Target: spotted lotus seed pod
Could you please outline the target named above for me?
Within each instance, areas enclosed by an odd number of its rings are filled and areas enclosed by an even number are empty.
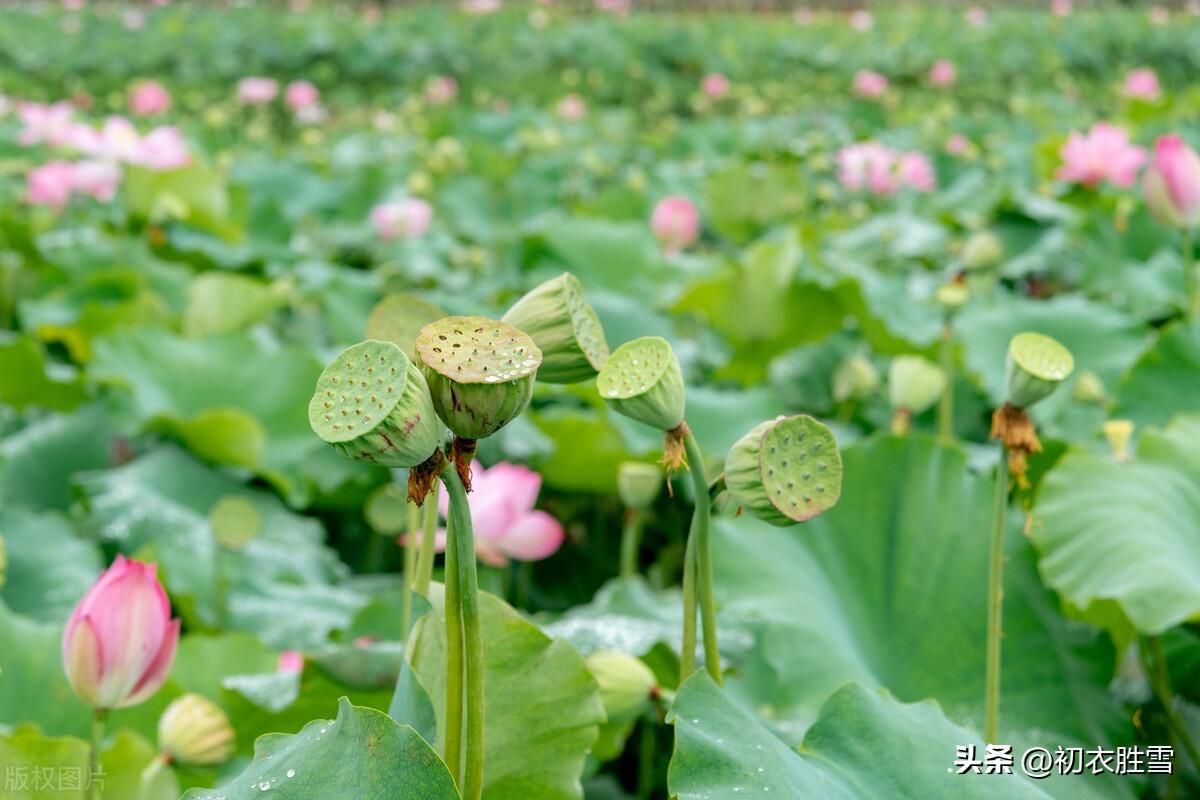
[[[423,327],[416,343],[417,354],[431,393],[434,407],[441,418],[457,437],[473,440],[489,436],[517,417],[529,404],[542,353],[529,336],[508,323],[472,316],[455,316],[442,319]]]
[[[893,408],[917,415],[928,409],[941,395],[946,385],[946,375],[942,369],[927,359],[913,355],[900,355],[893,359],[889,369],[889,399]]]
[[[210,526],[214,537],[221,546],[233,550],[240,550],[260,535],[262,526],[261,517],[252,502],[243,497],[228,496],[222,498],[214,505],[209,514]]]
[[[660,337],[647,336],[627,342],[614,351],[598,375],[597,386],[600,394],[613,409],[626,416],[663,431],[670,431],[678,427],[684,418],[685,396],[682,374],[678,361],[669,343]]]
[[[656,465],[643,462],[622,462],[618,468],[617,482],[618,486],[618,494],[626,508],[641,511],[648,510],[660,494],[664,480],[663,470]]]
[[[516,302],[502,319],[529,335],[542,353],[542,362],[538,369],[538,380],[550,383],[575,383],[593,378],[604,365],[609,353],[602,326],[595,312],[585,301],[579,281],[568,272],[538,285]]]
[[[842,478],[842,461],[832,431],[807,414],[780,418],[761,423],[736,442],[727,457],[725,467],[726,486],[734,500],[754,516],[776,526],[785,526],[810,519],[833,507],[840,497]]]
[[[388,467],[412,467],[425,462],[438,447],[443,436],[424,377],[396,343],[367,340],[344,350],[322,372],[309,406],[309,423],[320,438],[348,457]]]
[[[366,338],[391,342],[402,348],[411,360],[416,360],[415,343],[422,327],[445,316],[444,312],[435,305],[419,297],[404,293],[394,293],[386,296],[373,308],[367,320],[366,331]]]
[[[1006,369],[1006,393],[1008,403],[1017,408],[1027,408],[1048,396],[1070,375],[1074,367],[1073,357],[1069,350],[1053,338],[1036,332],[1022,332],[1013,337],[1009,344]]]
[[[222,764],[232,756],[235,748],[235,736],[228,715],[218,706],[199,694],[186,694],[177,698],[169,704],[158,723],[158,740],[160,749],[174,762],[194,766],[212,766]]]
[[[644,662],[637,658],[617,651],[598,651],[587,658],[585,663],[598,684],[601,702],[610,722],[623,722],[634,718],[649,705],[657,685],[655,675]]]

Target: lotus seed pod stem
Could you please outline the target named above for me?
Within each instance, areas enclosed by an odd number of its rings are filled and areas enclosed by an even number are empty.
[[[790,417],[781,417],[761,423],[736,442],[727,457],[725,465],[725,481],[730,494],[739,505],[758,518],[777,526],[785,526],[808,520],[826,511],[837,503],[841,493],[842,471],[841,457],[831,430],[810,416],[799,415]]]
[[[575,383],[594,378],[607,360],[609,353],[602,326],[595,312],[585,301],[579,281],[568,272],[538,285],[516,302],[503,317],[503,321],[528,334],[542,353],[542,363],[538,368],[537,379],[549,383]]]
[[[197,766],[214,766],[224,763],[232,756],[235,746],[234,732],[227,714],[218,706],[203,696],[196,694],[185,694],[172,701],[164,712],[158,723],[158,738],[159,746],[172,762]]]

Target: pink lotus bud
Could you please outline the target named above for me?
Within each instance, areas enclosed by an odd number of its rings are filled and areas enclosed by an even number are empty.
[[[1200,158],[1178,135],[1169,135],[1159,138],[1155,145],[1152,163],[1144,176],[1143,187],[1148,205],[1157,218],[1165,224],[1177,227],[1194,227],[1200,224]]]
[[[583,120],[587,114],[587,104],[578,94],[572,93],[564,97],[558,104],[556,110],[557,115],[563,120],[571,122],[577,122]]]
[[[698,238],[700,227],[699,213],[695,205],[688,198],[680,196],[668,196],[659,202],[653,210],[650,222],[653,233],[663,245],[668,254],[674,254],[693,243]]]
[[[931,84],[940,88],[946,88],[952,86],[956,80],[956,69],[953,63],[943,59],[935,62],[931,67],[928,74],[928,78]]]
[[[1056,16],[1062,18],[1070,16],[1073,11],[1073,5],[1072,0],[1052,0],[1050,8],[1052,13]]]
[[[399,238],[414,238],[424,235],[430,226],[433,210],[428,203],[419,199],[410,198],[402,200],[384,203],[375,206],[370,213],[370,220],[380,238],[387,241]]]
[[[320,98],[320,93],[317,87],[310,82],[301,80],[290,83],[285,90],[285,104],[294,112],[298,112],[303,109],[316,105]]]
[[[239,101],[247,105],[259,105],[268,103],[275,99],[278,94],[279,87],[277,81],[271,78],[250,76],[239,81],[237,91]]]
[[[129,101],[130,113],[139,116],[151,116],[167,111],[171,104],[171,97],[167,90],[159,83],[153,80],[139,81],[131,87]]]
[[[304,663],[304,657],[302,652],[298,650],[288,650],[280,653],[277,663],[277,671],[285,673],[299,673],[303,671]]]
[[[60,209],[69,201],[74,188],[74,166],[66,161],[52,161],[30,171],[26,177],[26,201],[34,205],[42,205]]]
[[[1152,69],[1144,68],[1131,71],[1126,78],[1123,87],[1123,92],[1126,97],[1154,102],[1161,97],[1161,87],[1157,75]]]
[[[701,82],[701,91],[708,97],[713,100],[720,100],[727,94],[730,86],[729,80],[723,74],[717,73],[712,73],[705,76]]]
[[[959,156],[964,155],[971,150],[971,142],[967,137],[961,134],[953,134],[948,139],[945,146],[946,152],[952,155]]]
[[[440,76],[430,79],[425,88],[425,97],[427,102],[434,106],[446,105],[454,102],[458,95],[458,82],[451,76]]]
[[[887,78],[882,74],[869,70],[861,70],[854,76],[852,90],[855,95],[866,98],[877,98],[882,96],[886,93],[889,83]]]
[[[153,695],[165,681],[173,661],[180,630],[180,620],[170,618],[170,605],[166,594],[156,577],[156,566],[118,556],[113,565],[101,575],[75,608],[67,622],[62,641],[64,666],[70,684],[79,697],[94,708],[108,710],[137,705]]]

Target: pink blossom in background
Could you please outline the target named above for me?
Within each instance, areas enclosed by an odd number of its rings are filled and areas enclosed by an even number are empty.
[[[728,79],[725,75],[718,73],[711,73],[703,77],[700,88],[704,95],[713,100],[719,100],[726,96],[730,87],[730,83]]]
[[[1146,150],[1130,143],[1125,130],[1106,123],[1095,123],[1087,134],[1072,132],[1060,152],[1063,163],[1057,174],[1058,179],[1093,187],[1106,180],[1117,186],[1125,188],[1132,186],[1136,179],[1138,170],[1146,160]]]
[[[425,235],[431,223],[433,211],[429,203],[415,198],[408,198],[402,200],[382,203],[372,209],[369,216],[378,236],[386,241],[402,238],[413,238]]]
[[[320,93],[317,87],[309,81],[300,80],[288,84],[284,94],[285,104],[294,112],[317,105],[320,100]]]
[[[897,173],[900,184],[920,192],[928,192],[936,189],[936,178],[931,164],[925,155],[911,150],[900,155],[897,167]]]
[[[168,110],[171,104],[171,97],[168,91],[159,83],[153,80],[144,80],[136,83],[130,88],[129,105],[130,112],[137,116],[150,116],[159,114]]]
[[[155,171],[167,171],[181,168],[189,164],[191,159],[181,132],[178,128],[172,126],[155,128],[142,138],[137,151],[130,163]]]
[[[18,143],[24,146],[46,143],[56,147],[67,144],[74,124],[74,107],[68,101],[61,101],[51,104],[44,104],[32,102],[18,104],[18,116],[23,126],[17,137]]]
[[[273,78],[251,76],[240,80],[237,87],[237,95],[240,102],[247,105],[260,105],[269,103],[277,97],[279,90],[278,82]]]
[[[277,662],[277,671],[284,673],[299,673],[303,671],[304,663],[304,657],[302,652],[298,650],[287,650],[280,653]]]
[[[987,25],[988,19],[988,13],[984,8],[977,6],[972,6],[965,13],[965,18],[968,24],[974,27],[983,27]]]
[[[66,205],[74,191],[74,166],[67,161],[55,160],[32,169],[26,176],[26,201],[34,205],[43,205],[58,209]]]
[[[935,62],[931,67],[928,73],[928,78],[931,84],[940,88],[946,88],[954,85],[957,76],[955,67],[953,63],[943,59]]]
[[[1161,96],[1161,87],[1156,73],[1152,69],[1142,68],[1133,70],[1127,75],[1123,87],[1123,92],[1126,97],[1149,101],[1157,101]]]
[[[108,710],[136,705],[152,696],[165,682],[173,661],[180,631],[180,620],[171,618],[170,603],[156,576],[156,566],[118,556],[113,565],[103,572],[74,609],[65,627],[62,642],[62,657],[68,681],[77,695],[92,708]]]
[[[864,32],[870,30],[874,24],[874,19],[872,14],[863,8],[852,13],[849,18],[849,24],[855,31]]]
[[[498,11],[502,8],[502,0],[463,0],[460,7],[466,13],[473,15],[482,15],[492,13]]]
[[[1073,11],[1073,5],[1072,0],[1052,0],[1050,7],[1051,12],[1056,16],[1062,18],[1070,16]]]
[[[86,4],[85,0],[62,0],[62,5],[64,9],[72,11],[78,11],[83,9]]]
[[[878,142],[868,141],[843,147],[837,155],[838,177],[843,187],[851,191],[867,191],[878,196],[888,196],[905,187],[921,192],[932,191],[936,186],[936,178],[931,164],[924,155],[916,151],[902,152],[896,151]]]
[[[1152,160],[1143,180],[1143,190],[1149,207],[1156,217],[1164,223],[1172,226],[1193,228],[1200,224],[1200,157],[1177,134],[1160,137],[1155,144]]]
[[[854,75],[852,90],[855,95],[866,98],[878,98],[885,94],[889,85],[888,79],[883,75],[877,72],[869,70],[861,70]]]
[[[627,17],[631,12],[632,8],[632,4],[631,0],[594,0],[594,7],[599,11],[607,12],[619,17]]]
[[[81,161],[74,164],[72,170],[72,187],[74,191],[91,197],[102,202],[108,202],[112,200],[119,186],[122,177],[120,168],[114,163],[103,161]]]
[[[457,98],[459,89],[456,79],[451,76],[442,75],[431,78],[425,86],[425,98],[428,103],[437,106],[446,105],[454,102]]]
[[[945,146],[946,152],[952,155],[959,156],[963,155],[970,151],[972,146],[970,140],[965,136],[961,134],[954,134],[948,138]]]
[[[698,209],[690,199],[677,195],[664,198],[653,209],[650,221],[651,229],[668,254],[675,254],[696,241],[700,231],[700,221]]]
[[[585,101],[577,93],[571,93],[561,99],[556,108],[556,112],[559,117],[565,121],[576,122],[583,120],[587,115],[588,109]]]

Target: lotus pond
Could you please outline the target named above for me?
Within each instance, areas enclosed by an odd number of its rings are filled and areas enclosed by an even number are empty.
[[[1188,798],[1200,796],[1200,337],[1194,232],[1200,225],[1200,7],[1048,4],[730,11],[729,4],[470,0],[459,4],[34,2],[0,5],[0,798],[7,800],[471,800]]]

